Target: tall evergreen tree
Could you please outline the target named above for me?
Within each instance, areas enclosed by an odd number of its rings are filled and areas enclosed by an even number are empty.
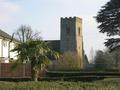
[[[108,37],[111,37],[109,38],[108,38],[106,42],[105,41],[105,46],[106,46],[112,51],[120,47],[120,38],[118,37],[117,37],[116,38],[112,36],[116,36],[120,36],[120,0],[112,0],[108,1],[104,6],[102,6],[96,17],[96,19],[99,24],[98,28],[99,28],[101,33],[106,33]]]

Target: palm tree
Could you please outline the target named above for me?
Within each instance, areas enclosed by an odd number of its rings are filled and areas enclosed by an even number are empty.
[[[51,63],[51,61],[49,57],[50,56],[54,56],[56,60],[58,57],[59,59],[59,54],[56,52],[52,50],[48,47],[47,43],[43,42],[45,41],[37,40],[32,40],[30,41],[21,43],[16,46],[12,51],[17,51],[18,55],[17,54],[18,60],[19,61],[23,63],[31,62],[29,63],[31,63],[32,77],[34,81],[38,81],[39,71],[41,70],[47,65]]]

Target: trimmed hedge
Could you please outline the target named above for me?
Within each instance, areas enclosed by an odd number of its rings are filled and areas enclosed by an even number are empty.
[[[55,71],[50,71],[45,74],[49,77],[68,77],[71,76],[69,77],[74,76],[120,76],[120,72],[69,72]]]

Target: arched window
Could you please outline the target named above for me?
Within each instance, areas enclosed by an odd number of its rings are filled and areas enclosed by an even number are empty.
[[[80,37],[81,32],[80,31],[80,26],[78,29],[78,34]]]
[[[69,35],[70,33],[70,28],[68,26],[66,29],[66,34]]]

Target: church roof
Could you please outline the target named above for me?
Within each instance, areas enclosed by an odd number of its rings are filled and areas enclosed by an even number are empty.
[[[6,38],[11,40],[12,38],[12,36],[5,32],[1,30],[0,31],[0,37]],[[14,38],[13,39],[14,41],[19,42],[19,41]]]
[[[44,41],[47,42],[49,47],[53,50],[60,52],[60,40],[48,40]]]

